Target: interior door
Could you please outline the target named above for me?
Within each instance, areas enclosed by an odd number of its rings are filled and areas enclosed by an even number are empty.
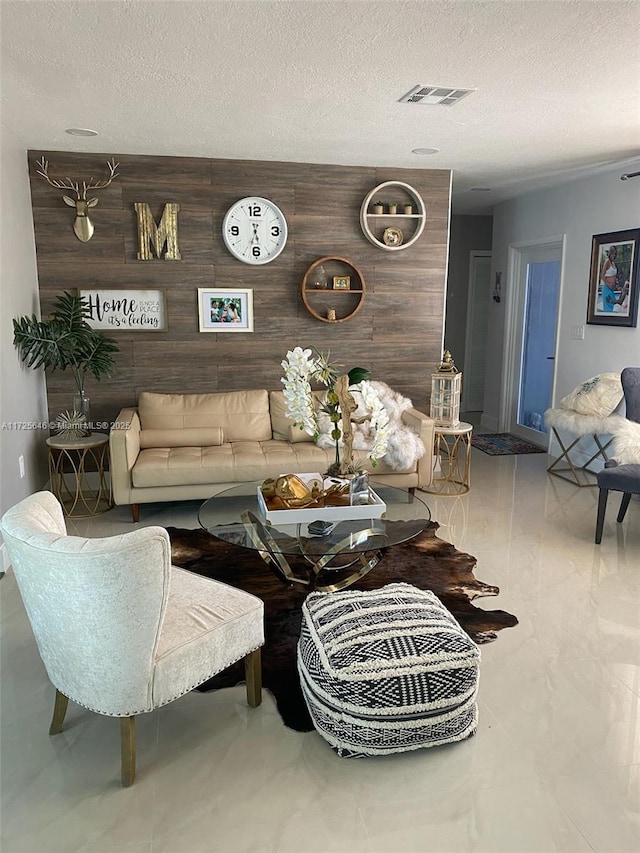
[[[468,299],[465,352],[462,391],[462,402],[461,407],[464,412],[482,412],[484,408],[484,394],[487,339],[490,299],[491,252],[481,251],[472,251],[470,259],[469,294]]]
[[[514,382],[509,429],[511,433],[544,447],[548,445],[547,429],[544,424],[544,411],[551,406],[554,380],[562,254],[561,244],[524,248],[520,253],[519,271],[515,285],[517,329],[516,338],[516,352],[518,356],[518,368],[514,373]]]

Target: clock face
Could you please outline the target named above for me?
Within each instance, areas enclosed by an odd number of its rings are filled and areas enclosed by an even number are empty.
[[[261,197],[247,197],[236,202],[227,212],[223,222],[222,233],[225,244],[230,252],[242,262],[254,265],[266,264],[274,260],[284,249],[287,238],[287,225],[284,215],[274,203]]]

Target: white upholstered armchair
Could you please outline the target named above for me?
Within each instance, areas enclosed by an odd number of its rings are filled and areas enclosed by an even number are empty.
[[[135,716],[173,701],[241,658],[245,660],[248,704],[255,707],[261,703],[260,647],[264,644],[263,601],[243,591],[171,566],[169,536],[162,527],[149,527],[109,538],[91,539],[67,535],[62,510],[56,498],[49,492],[35,493],[4,513],[0,527],[42,660],[57,694],[50,734],[60,732],[69,699],[97,713],[121,718],[121,780],[126,787],[135,779]]]

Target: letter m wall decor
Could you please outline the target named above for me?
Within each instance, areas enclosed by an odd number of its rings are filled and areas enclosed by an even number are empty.
[[[136,257],[140,260],[152,260],[151,246],[155,249],[155,254],[159,259],[162,255],[163,248],[166,244],[165,260],[180,260],[181,256],[178,244],[178,213],[180,206],[176,203],[166,203],[158,226],[155,221],[147,203],[134,203],[137,219],[139,250]]]

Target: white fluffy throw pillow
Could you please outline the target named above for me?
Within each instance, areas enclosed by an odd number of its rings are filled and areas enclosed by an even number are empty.
[[[608,372],[600,374],[588,380],[577,387],[560,401],[560,407],[586,415],[594,415],[598,417],[607,417],[616,409],[623,397],[623,390],[619,373]]]
[[[616,460],[619,464],[640,464],[640,424],[622,417],[616,417],[613,421],[611,428],[613,435],[613,440],[611,448],[611,457]]]

